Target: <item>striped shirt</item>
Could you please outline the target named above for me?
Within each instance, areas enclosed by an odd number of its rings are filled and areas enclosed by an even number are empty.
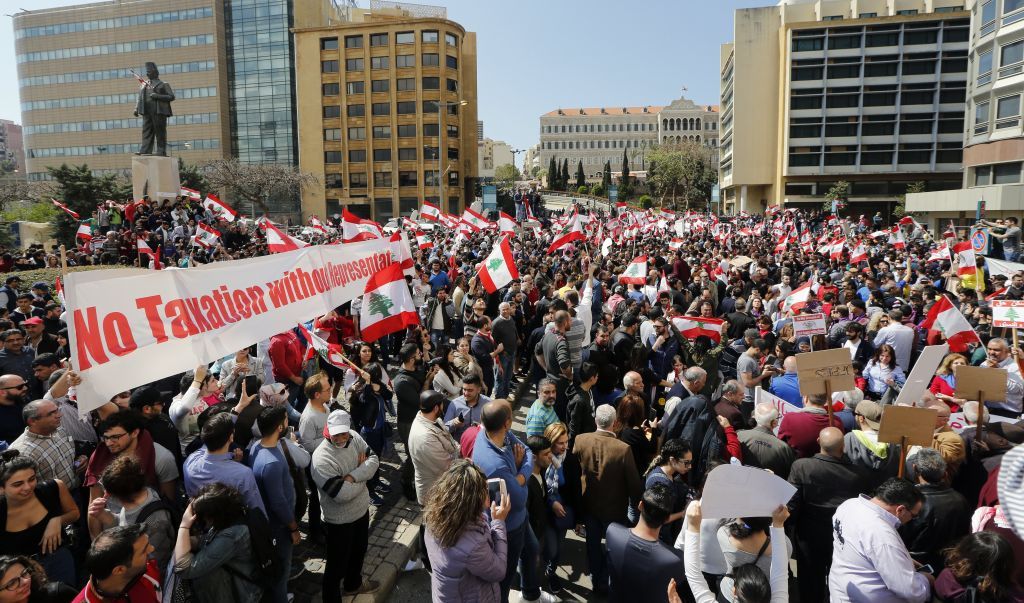
[[[555,412],[553,406],[548,406],[538,399],[531,405],[526,418],[526,433],[527,437],[544,435],[543,434],[548,425],[558,422],[559,418]]]
[[[47,436],[33,433],[27,429],[11,444],[11,448],[19,450],[21,455],[31,458],[38,465],[38,478],[42,480],[59,479],[70,489],[77,488],[78,482],[74,468],[75,450],[73,441],[62,429],[58,429],[53,435]]]
[[[1018,445],[1004,455],[1001,463],[998,478],[998,489],[999,499],[1004,513],[1008,519],[1015,533],[1019,535],[1024,534],[1024,446]]]

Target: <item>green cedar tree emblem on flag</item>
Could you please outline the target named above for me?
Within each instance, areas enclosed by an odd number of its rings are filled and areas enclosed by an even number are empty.
[[[1014,321],[1018,321],[1020,317],[1016,310],[1012,306],[1007,309],[1003,320]]]
[[[489,262],[487,267],[489,271],[494,271],[498,269],[504,262],[501,258],[492,258]]]
[[[390,315],[390,311],[393,306],[392,301],[384,296],[374,292],[370,294],[369,305],[369,310],[370,314],[380,314],[382,317]]]

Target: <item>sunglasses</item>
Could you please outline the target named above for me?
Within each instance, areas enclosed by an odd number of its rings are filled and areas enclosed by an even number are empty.
[[[0,388],[0,390],[22,389],[27,389],[28,387],[27,383],[22,383],[22,384],[11,386]]]

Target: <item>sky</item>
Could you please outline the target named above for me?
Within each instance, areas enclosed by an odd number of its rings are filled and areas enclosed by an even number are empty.
[[[608,0],[460,0],[438,1],[420,0],[422,4],[446,6],[449,18],[477,34],[478,68],[478,118],[484,122],[484,136],[508,142],[513,148],[525,149],[539,142],[539,117],[550,110],[569,107],[666,105],[683,95],[699,104],[718,104],[720,45],[731,40],[733,11],[738,8],[773,5],[775,0],[652,0],[638,5]],[[0,96],[0,117],[21,123],[12,20],[4,13],[23,8],[37,9],[88,3],[84,0],[3,0],[0,20],[0,79],[12,93]],[[368,7],[368,0],[359,0],[360,6]]]

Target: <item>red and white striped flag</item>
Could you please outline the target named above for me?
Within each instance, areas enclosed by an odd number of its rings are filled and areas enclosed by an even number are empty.
[[[470,225],[474,232],[488,228],[492,223],[478,213],[467,207],[461,217],[462,222]]]
[[[951,261],[950,248],[944,240],[938,247],[930,252],[926,261]]]
[[[921,324],[921,328],[931,331],[939,331],[949,344],[951,352],[964,352],[970,343],[980,341],[979,337],[959,309],[955,307],[945,295],[940,295],[929,311],[926,318]]]
[[[371,276],[367,282],[360,309],[360,325],[363,341],[373,342],[388,334],[403,330],[408,326],[419,324],[419,315],[412,299],[410,290],[406,283],[400,264],[392,264]]]
[[[433,241],[422,231],[417,230],[415,234],[416,238],[417,245],[419,249],[424,250],[429,249],[434,247]]]
[[[888,243],[896,249],[906,249],[906,240],[902,229],[898,226],[894,226],[889,236]]]
[[[428,220],[437,221],[441,218],[441,213],[438,207],[431,203],[427,202],[423,202],[420,212],[421,219]]]
[[[486,291],[493,294],[520,277],[513,257],[509,237],[505,236],[496,243],[490,255],[481,263],[477,278],[484,286]]]
[[[233,222],[238,216],[237,211],[222,201],[215,194],[208,194],[203,202],[203,207],[209,210],[219,219],[229,222]]]
[[[393,261],[400,264],[405,275],[415,277],[416,274],[414,261],[411,252],[409,240],[404,231],[397,231],[389,238],[389,245],[391,252]]]
[[[514,234],[516,224],[515,219],[503,212],[499,212],[498,226],[499,232],[504,233]]]
[[[618,279],[619,283],[645,285],[648,272],[648,260],[647,256],[638,256],[632,260],[623,273]]]
[[[721,328],[725,321],[721,319],[684,316],[672,318],[672,322],[680,334],[692,342],[697,336],[705,335],[709,337],[716,343],[721,342],[722,332]]]
[[[281,253],[296,250],[308,246],[309,243],[291,236],[278,228],[268,221],[262,221],[260,227],[265,231],[267,248],[270,253]]]
[[[138,237],[137,240],[137,248],[139,255],[146,255],[150,256],[150,260],[149,269],[158,270],[162,269],[158,253],[157,253],[150,247],[145,239]]]
[[[51,198],[52,203],[59,208],[76,220],[80,220],[80,215],[69,208],[66,205],[55,199]]]
[[[568,224],[557,234],[549,247],[547,251],[549,254],[561,249],[573,241],[585,240],[586,238],[577,215],[575,213],[569,220]]]
[[[868,260],[868,251],[866,247],[863,243],[859,243],[855,249],[851,252],[849,260],[850,264],[857,264]]]
[[[955,256],[955,260],[958,265],[957,274],[961,276],[965,274],[975,273],[977,271],[976,258],[972,243],[968,240],[955,244],[952,249]]]
[[[376,222],[361,218],[350,212],[347,208],[343,208],[342,219],[343,243],[349,243],[382,238],[383,234],[379,226]]]
[[[92,240],[92,231],[90,225],[86,223],[81,223],[76,233],[76,240],[80,239],[88,242]]]
[[[808,281],[790,293],[784,300],[782,305],[783,311],[794,311],[802,309],[808,301],[812,286],[812,281]]]
[[[201,193],[197,190],[186,187],[180,187],[179,196],[186,196],[194,200],[198,200],[202,198]]]
[[[192,238],[192,244],[206,248],[210,248],[216,245],[221,236],[220,232],[200,221],[197,225],[196,233]]]
[[[345,360],[342,348],[339,344],[332,344],[316,335],[300,322],[299,327],[305,339],[309,344],[305,359],[308,360],[315,354],[319,356],[323,361],[337,368],[344,370],[351,367]]]

